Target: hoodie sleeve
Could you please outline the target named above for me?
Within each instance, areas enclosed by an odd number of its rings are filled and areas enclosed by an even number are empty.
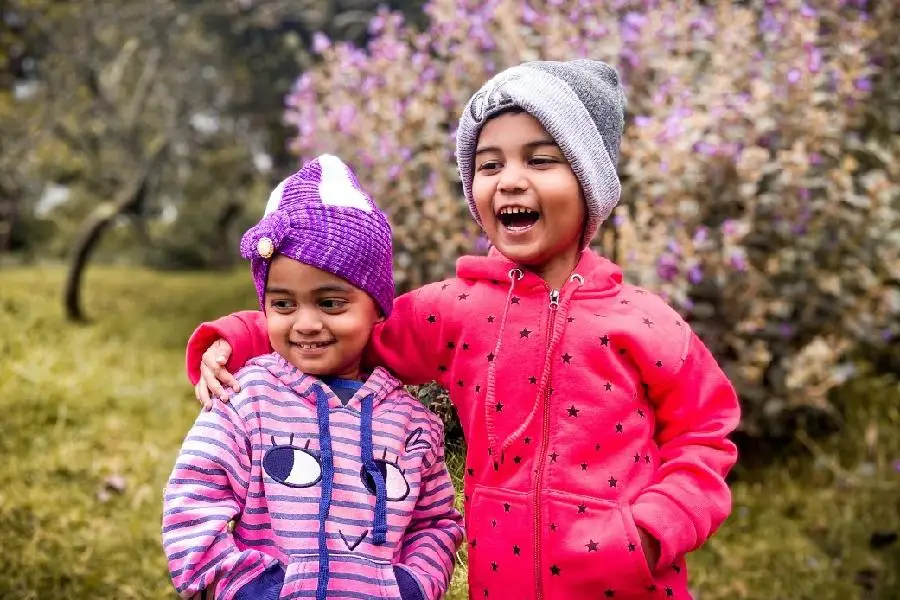
[[[450,366],[439,364],[437,351],[441,346],[441,340],[452,339],[447,330],[453,326],[452,313],[442,302],[441,289],[450,286],[448,282],[438,282],[423,287],[396,298],[393,305],[393,311],[389,318],[375,328],[366,353],[366,364],[384,366],[406,385],[417,385],[437,381],[446,387],[445,376]]]
[[[285,570],[275,558],[254,549],[241,550],[237,547],[228,522],[240,516],[244,507],[250,474],[251,457],[248,453],[249,441],[238,422],[237,414],[230,405],[217,404],[213,410],[201,412],[186,438],[166,487],[163,500],[162,539],[171,578],[179,595],[184,598],[190,598],[204,590],[212,591],[215,598],[242,600],[253,598],[278,598]]]
[[[413,516],[402,543],[399,564],[395,565],[394,570],[403,600],[438,600],[444,597],[452,575],[456,553],[463,539],[462,518],[454,506],[455,491],[444,460],[443,427],[437,423],[434,438],[435,450],[424,457],[424,471],[419,495]]]
[[[731,511],[731,493],[724,479],[737,460],[737,447],[726,437],[739,425],[740,409],[735,391],[709,351],[694,333],[690,333],[683,364],[668,386],[653,391],[657,425],[656,441],[659,447],[660,464],[654,484],[642,491],[632,506],[635,522],[659,541],[661,549],[658,568],[667,568],[682,555],[699,547],[716,531]]]
[[[189,379],[194,386],[200,381],[200,367],[203,354],[216,340],[223,339],[231,346],[232,352],[225,366],[231,373],[235,373],[252,358],[272,352],[268,336],[264,312],[258,311],[240,311],[200,325],[189,338],[186,351],[186,368]]]

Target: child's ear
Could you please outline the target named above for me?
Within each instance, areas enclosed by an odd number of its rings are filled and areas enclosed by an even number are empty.
[[[384,315],[380,313],[379,313],[375,321],[376,324],[384,322],[386,319]]]

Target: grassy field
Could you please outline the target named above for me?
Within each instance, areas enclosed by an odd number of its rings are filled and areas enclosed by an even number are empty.
[[[80,600],[173,598],[159,542],[159,518],[162,488],[183,437],[198,408],[183,374],[183,344],[195,323],[241,307],[253,307],[254,297],[249,278],[242,272],[227,276],[207,274],[164,275],[133,269],[94,269],[86,277],[86,309],[95,321],[86,327],[64,323],[60,308],[60,269],[0,269],[0,558],[0,599]],[[900,595],[900,542],[892,540],[900,529],[900,390],[896,381],[869,379],[842,390],[847,408],[843,433],[826,440],[803,440],[808,453],[738,473],[734,485],[735,511],[721,532],[689,560],[697,600],[772,599],[797,600],[897,599]],[[465,568],[459,567],[454,584],[452,599],[465,598]],[[459,471],[459,454],[452,462]]]

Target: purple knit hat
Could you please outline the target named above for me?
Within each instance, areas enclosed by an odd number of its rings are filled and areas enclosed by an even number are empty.
[[[240,244],[241,255],[251,261],[251,268],[260,304],[264,309],[264,296],[271,258],[279,254],[338,276],[370,295],[385,317],[391,313],[394,295],[391,229],[386,217],[363,190],[351,169],[334,155],[321,155],[279,184],[271,194],[262,220],[244,234]]]

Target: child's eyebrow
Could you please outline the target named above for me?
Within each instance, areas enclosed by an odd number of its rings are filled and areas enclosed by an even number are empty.
[[[530,149],[543,146],[551,146],[558,147],[558,144],[551,138],[543,138],[525,143],[523,147]],[[476,149],[475,156],[486,153],[495,152],[500,152],[500,148],[496,146],[484,146]]]
[[[326,293],[330,292],[349,293],[353,291],[351,287],[335,283],[333,284],[326,284],[316,288],[312,291],[315,293]],[[271,286],[273,287],[267,287],[265,291],[270,294],[290,294],[294,291],[287,288]]]
[[[318,287],[314,291],[318,293],[329,292],[333,292],[350,293],[353,291],[351,287],[343,285],[336,283],[332,284],[328,284]]]
[[[286,288],[274,287],[266,287],[265,293],[270,294],[290,294],[292,291]]]

